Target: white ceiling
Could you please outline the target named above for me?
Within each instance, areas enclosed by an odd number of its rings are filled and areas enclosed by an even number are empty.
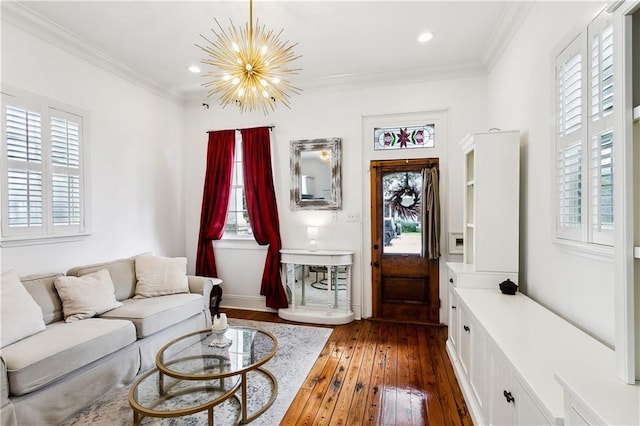
[[[520,22],[522,2],[492,1],[310,1],[306,0],[288,1],[254,0],[253,15],[269,29],[282,30],[281,39],[299,43],[293,50],[302,57],[293,64],[303,69],[295,79],[295,84],[303,89],[329,83],[378,81],[392,79],[424,79],[431,75],[445,76],[466,73],[482,73],[495,59]],[[205,55],[195,44],[204,44],[199,34],[210,35],[216,17],[226,30],[230,19],[237,25],[244,25],[249,19],[249,0],[216,1],[29,1],[3,5],[3,20],[11,22],[50,40],[110,63],[112,68],[126,69],[127,73],[178,96],[202,92],[203,77],[186,71],[189,64],[198,64]],[[425,31],[432,31],[436,37],[428,43],[419,43],[416,36]]]

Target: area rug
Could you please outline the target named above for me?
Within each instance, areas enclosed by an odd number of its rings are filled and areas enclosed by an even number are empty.
[[[245,320],[229,319],[229,324],[249,326],[269,331],[278,338],[278,348],[276,354],[265,366],[278,380],[278,392],[276,400],[270,408],[251,424],[258,425],[278,425],[304,381],[333,330],[328,328],[281,324]],[[133,412],[128,402],[129,385],[113,391],[61,424],[65,426],[87,425],[106,426],[131,425],[133,418]],[[165,419],[147,417],[142,420],[142,425],[180,426],[187,425],[207,425],[207,411],[188,416]],[[269,382],[257,375],[248,380],[249,386],[248,395],[253,395],[248,407],[249,413],[269,398]],[[214,425],[232,425],[238,411],[237,402],[233,398],[214,408]]]

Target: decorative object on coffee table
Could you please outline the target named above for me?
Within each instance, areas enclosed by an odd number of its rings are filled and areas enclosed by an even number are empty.
[[[212,333],[214,337],[208,345],[214,347],[223,348],[228,346],[232,344],[232,340],[231,340],[224,335],[228,331],[227,317],[225,313],[214,316],[212,328]]]

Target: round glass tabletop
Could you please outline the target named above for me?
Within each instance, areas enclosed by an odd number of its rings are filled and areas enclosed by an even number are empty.
[[[215,345],[220,341],[220,336],[210,330],[204,330],[186,335],[172,341],[160,349],[156,357],[157,368],[166,375],[187,380],[197,380],[227,377],[255,369],[268,361],[275,355],[277,348],[277,339],[269,332],[248,327],[236,327],[230,326],[224,333],[225,341],[229,343],[223,347]]]

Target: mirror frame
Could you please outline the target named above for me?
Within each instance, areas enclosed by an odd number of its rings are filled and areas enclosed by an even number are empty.
[[[301,140],[290,141],[290,159],[291,177],[290,200],[291,210],[339,210],[342,208],[341,179],[341,138],[329,138],[325,139]],[[308,200],[302,198],[301,167],[301,153],[304,151],[322,151],[323,149],[331,152],[331,198],[328,200]]]

